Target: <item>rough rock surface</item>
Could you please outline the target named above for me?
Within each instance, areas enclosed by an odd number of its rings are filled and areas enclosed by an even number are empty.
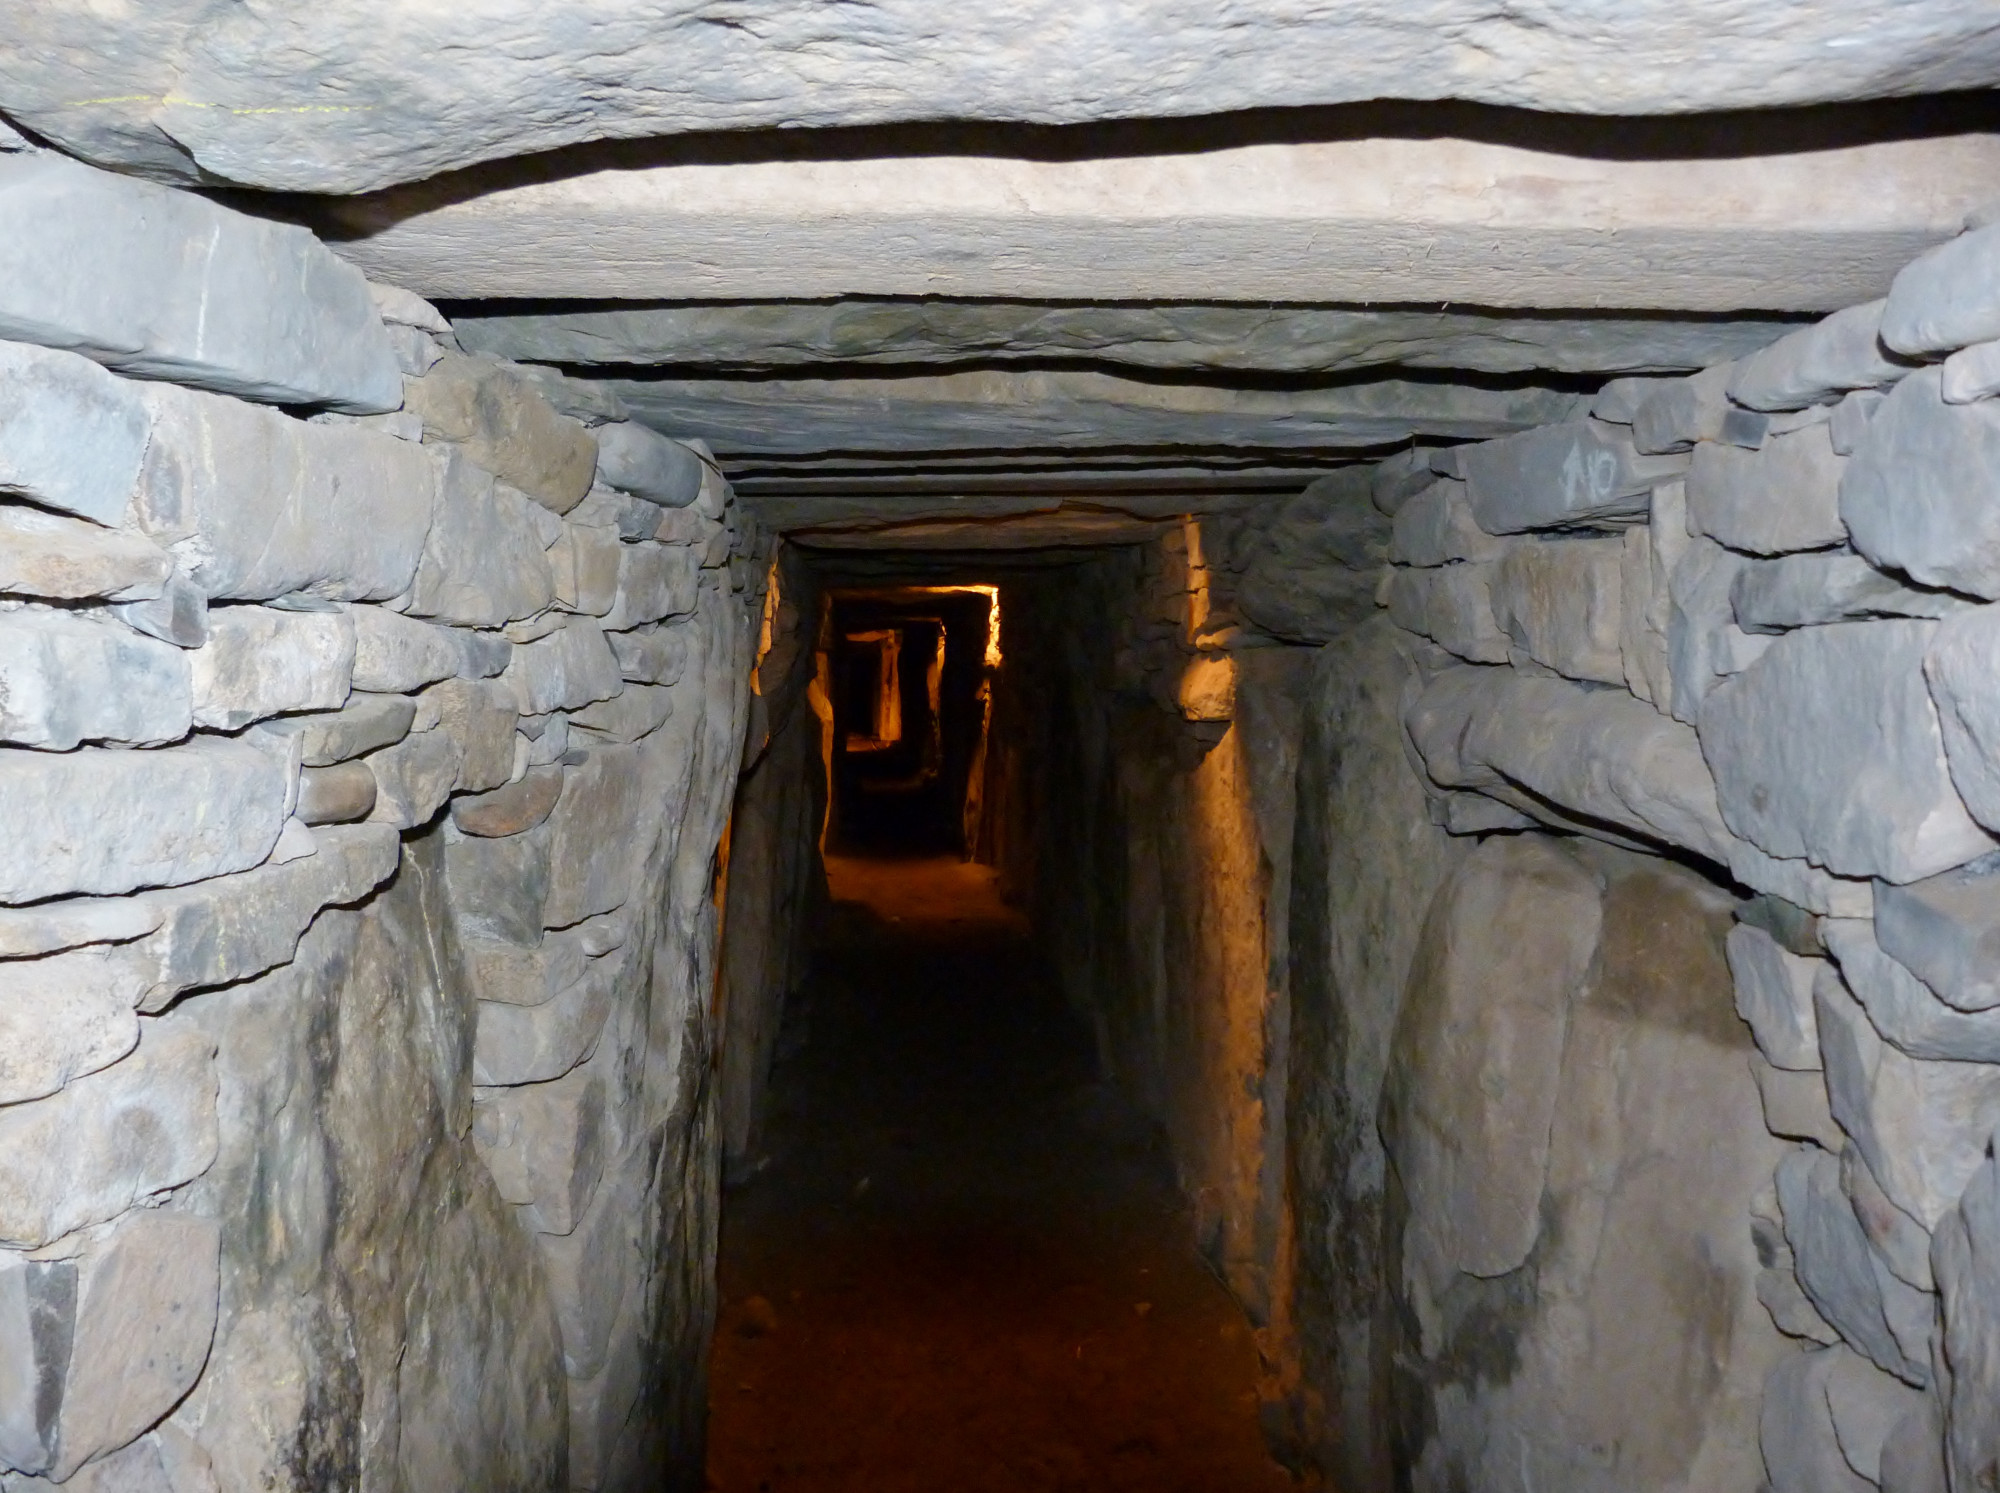
[[[25,497],[44,507],[78,515],[101,525],[115,526],[126,514],[150,433],[151,420],[136,391],[83,357],[15,342],[0,342],[0,491]]]
[[[1940,371],[1925,368],[1900,383],[1867,426],[1867,436],[1842,477],[1839,496],[1840,515],[1858,551],[1882,567],[1906,574],[1919,583],[1992,599],[2000,597],[2000,509],[1994,499],[2000,464],[2000,401],[1951,406],[1942,399]]]

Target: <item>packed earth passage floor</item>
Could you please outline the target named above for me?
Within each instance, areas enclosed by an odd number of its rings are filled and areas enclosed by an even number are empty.
[[[726,1199],[719,1271],[724,1302],[712,1360],[708,1486],[723,1493],[1034,1493],[1038,1490],[1131,1489],[1159,1493],[1257,1493],[1294,1486],[1264,1452],[1257,1426],[1255,1350],[1244,1317],[1194,1253],[1187,1221],[1151,1128],[1095,1078],[1090,1037],[1059,1000],[1018,918],[999,901],[990,870],[951,859],[832,859],[829,870],[836,907],[815,980],[788,1017],[758,1171]]]

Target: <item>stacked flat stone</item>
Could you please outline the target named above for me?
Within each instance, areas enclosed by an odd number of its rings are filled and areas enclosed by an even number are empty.
[[[1394,621],[1442,650],[1404,720],[1437,798],[1436,821],[1457,832],[1534,823],[1605,841],[1699,857],[1749,892],[1728,943],[1739,1012],[1754,1036],[1767,1127],[1795,1147],[1777,1171],[1761,1300],[1798,1348],[1766,1385],[1762,1444],[1774,1493],[1827,1489],[1971,1487],[1996,1466],[1992,1407],[2000,1398],[1991,1303],[2000,1291],[2000,1180],[1989,1146],[2000,1117],[2000,989],[1988,971],[2000,917],[2000,540],[2000,230],[1984,226],[1928,253],[1901,272],[1888,299],[1837,313],[1739,361],[1683,380],[1614,383],[1587,418],[1434,457],[1439,479],[1426,488],[1386,465],[1376,487],[1394,497],[1395,539],[1382,596]],[[1465,813],[1464,795],[1481,794],[1513,819]]]

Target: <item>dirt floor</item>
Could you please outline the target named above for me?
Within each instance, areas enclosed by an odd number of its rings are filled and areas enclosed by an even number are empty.
[[[1151,1493],[1278,1493],[1294,1485],[1264,1453],[1257,1425],[1255,1353],[1246,1320],[1193,1252],[1186,1219],[1152,1129],[1094,1080],[1090,1038],[1052,991],[1019,920],[1000,903],[988,870],[949,859],[833,859],[829,868],[837,907],[817,979],[788,1017],[759,1171],[726,1197],[720,1267],[723,1307],[712,1360],[708,1487],[729,1493],[1039,1493],[1044,1490],[1147,1490]]]

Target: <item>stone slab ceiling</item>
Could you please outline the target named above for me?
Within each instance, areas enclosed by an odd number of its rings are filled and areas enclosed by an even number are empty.
[[[820,0],[494,0],[475,5],[379,0],[313,5],[246,5],[200,0],[80,5],[10,0],[0,3],[0,111],[83,158],[164,176],[306,192],[364,192],[484,161],[589,141],[765,127],[824,127],[946,119],[1056,124],[1391,99],[1458,99],[1584,114],[1669,114],[1911,95],[2000,84],[2000,37],[1989,0],[1630,0],[1493,6],[1485,0],[1411,0],[1392,6],[1333,0],[1117,0],[1089,6],[1046,0],[971,7],[916,0],[829,5]]]

